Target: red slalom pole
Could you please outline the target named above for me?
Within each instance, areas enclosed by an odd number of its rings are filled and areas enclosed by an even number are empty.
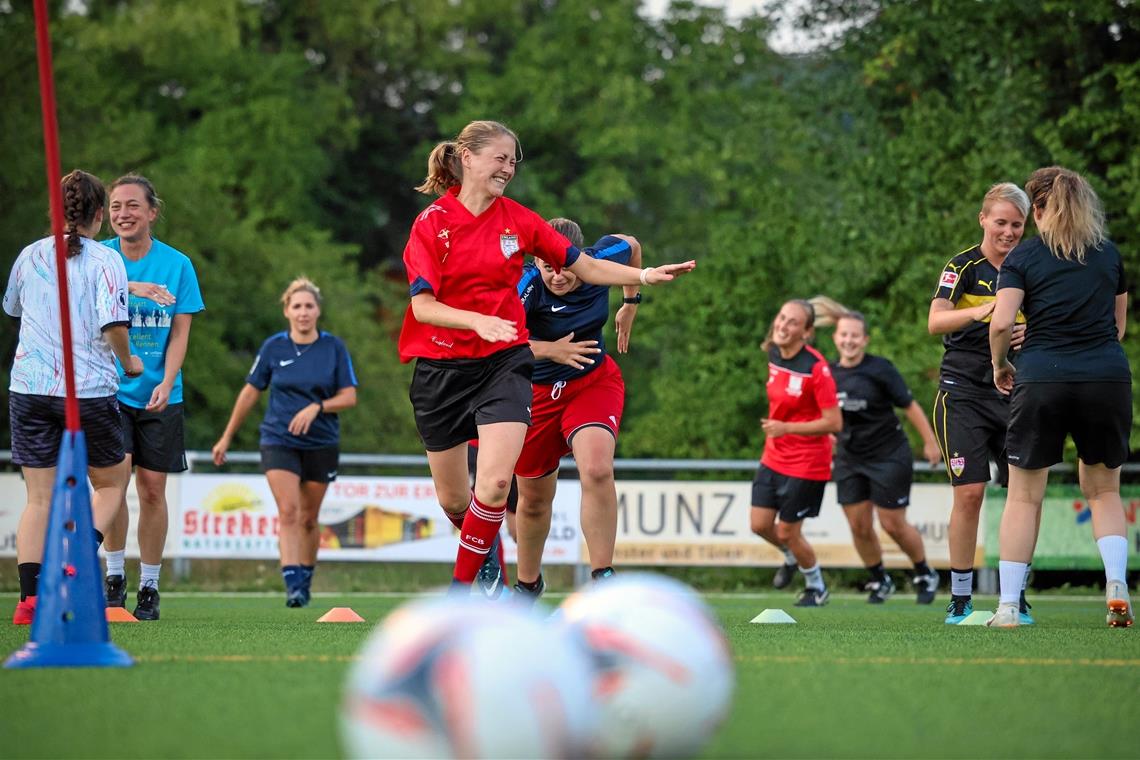
[[[38,64],[45,151],[45,165],[47,177],[52,232],[55,242],[66,393],[65,411],[66,429],[74,433],[80,431],[79,407],[76,394],[68,286],[67,287],[66,248],[64,237],[64,219],[57,120],[50,38],[46,0],[34,0]]]

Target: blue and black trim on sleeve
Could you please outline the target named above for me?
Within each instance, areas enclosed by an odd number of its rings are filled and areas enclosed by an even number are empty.
[[[628,264],[632,253],[632,249],[629,243],[621,238],[611,235],[606,235],[601,238],[593,245],[585,249],[594,258],[600,260],[616,260],[623,264]]]
[[[411,297],[425,291],[434,293],[434,288],[424,277],[417,277],[415,281],[409,286],[409,296]]]

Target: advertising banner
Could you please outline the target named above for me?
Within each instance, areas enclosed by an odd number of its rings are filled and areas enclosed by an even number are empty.
[[[319,515],[320,559],[335,560],[454,562],[457,549],[457,531],[442,513],[430,478],[342,477],[330,485]],[[168,539],[168,556],[192,557],[269,559],[278,557],[279,520],[276,506],[265,477],[258,475],[194,475],[182,477],[177,526]],[[577,563],[579,490],[577,482],[560,483],[547,555],[549,564]],[[513,560],[514,546],[502,531],[509,560]]]
[[[1078,486],[1070,485],[1048,486],[1042,508],[1039,536],[1033,559],[1033,567],[1039,569],[1077,569],[1100,570],[1103,566],[1092,529],[1092,513]],[[1140,569],[1140,526],[1136,523],[1140,509],[1140,487],[1125,485],[1120,489],[1125,513],[1125,524],[1129,548],[1129,569]],[[988,511],[985,521],[987,539],[986,544],[986,565],[997,566],[999,558],[999,534],[1002,514],[1000,509]],[[989,489],[988,499],[1002,499],[1001,489]]]
[[[723,565],[776,566],[783,563],[783,554],[750,531],[751,484],[743,481],[722,482],[626,481],[618,483],[619,508],[616,561],[623,564],[650,565]],[[918,484],[913,487],[907,518],[923,535],[928,561],[935,567],[949,568],[948,526],[952,494],[948,484]],[[863,564],[854,549],[847,521],[835,497],[835,485],[828,483],[819,517],[803,521],[803,532],[824,566],[859,567]],[[887,567],[911,567],[910,561],[875,522]],[[982,542],[979,536],[977,559],[982,560]]]

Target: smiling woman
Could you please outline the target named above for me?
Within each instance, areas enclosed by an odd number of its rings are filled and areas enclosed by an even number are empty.
[[[237,399],[228,424],[212,451],[216,466],[224,464],[232,438],[266,387],[270,389],[269,405],[260,428],[261,463],[279,511],[281,571],[287,592],[287,607],[307,606],[319,545],[318,513],[329,483],[336,479],[339,459],[339,412],[355,406],[357,381],[349,353],[340,339],[316,327],[321,313],[321,294],[316,285],[303,276],[290,283],[281,299],[289,330],[270,337],[262,346]]]
[[[466,592],[483,564],[496,561],[491,550],[502,523],[511,480],[531,418],[531,375],[534,357],[528,344],[523,308],[516,291],[526,253],[547,262],[556,272],[567,268],[584,282],[602,285],[650,285],[669,281],[694,267],[696,262],[641,269],[579,255],[579,249],[531,210],[503,196],[523,154],[517,138],[507,126],[490,120],[468,123],[455,139],[439,143],[429,155],[427,178],[416,190],[439,197],[415,219],[404,254],[411,298],[399,340],[401,361],[416,360],[410,396],[441,506],[461,535],[452,583]],[[467,441],[479,440],[476,482],[472,491],[468,478]]]

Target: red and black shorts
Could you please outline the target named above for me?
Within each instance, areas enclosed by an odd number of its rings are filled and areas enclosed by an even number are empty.
[[[599,367],[581,378],[549,385],[533,385],[532,420],[515,472],[518,477],[531,478],[543,477],[557,470],[560,458],[571,452],[573,436],[584,427],[603,427],[617,439],[624,406],[625,386],[619,367],[612,357],[607,356]]]
[[[417,358],[409,394],[415,416],[416,425],[426,451],[444,451],[478,437],[478,425],[502,422],[519,422],[530,424],[531,385],[534,357],[529,345],[520,345],[477,359],[436,360]]]

